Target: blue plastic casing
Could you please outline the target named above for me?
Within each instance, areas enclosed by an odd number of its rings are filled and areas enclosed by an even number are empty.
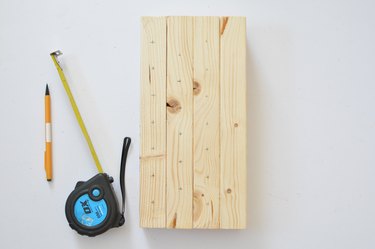
[[[120,226],[124,223],[124,219],[120,211],[117,199],[112,186],[113,178],[104,173],[100,173],[85,182],[78,182],[75,188],[69,196],[66,202],[65,213],[68,221],[71,228],[75,230],[82,235],[95,236],[104,232],[111,228]]]

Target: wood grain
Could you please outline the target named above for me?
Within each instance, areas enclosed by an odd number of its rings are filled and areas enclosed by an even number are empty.
[[[246,227],[246,176],[247,172],[246,141],[246,37],[245,17],[143,17],[142,21],[141,70],[141,127],[140,170],[140,226],[148,228],[172,228],[241,229]]]
[[[219,155],[220,149],[219,131],[220,105],[219,57],[220,53],[219,45],[219,28],[220,23],[218,17],[195,17],[194,28],[194,84],[193,88],[194,96],[194,133],[193,137],[194,159],[194,189],[193,212],[193,224],[194,228],[219,228],[219,205],[220,183],[220,159]]]
[[[220,228],[234,228],[238,229],[246,227],[246,177],[247,173],[246,142],[246,27],[245,18],[241,17],[223,17],[221,23],[220,71],[221,92],[220,105],[220,150],[221,172],[220,221]]]
[[[141,227],[157,227],[164,228],[166,224],[166,162],[165,158],[166,150],[166,91],[166,17],[143,17],[141,29],[141,119],[140,177],[140,223]]]
[[[193,175],[192,170],[193,156],[192,145],[193,103],[193,17],[168,17],[167,22],[168,27],[167,40],[168,47],[167,54],[167,155],[167,228],[192,228],[192,201]]]

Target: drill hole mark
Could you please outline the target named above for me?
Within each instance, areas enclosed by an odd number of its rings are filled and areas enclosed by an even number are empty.
[[[225,191],[229,194],[231,194],[232,190],[229,188]]]
[[[234,127],[237,128],[239,126],[238,123],[234,123]]]

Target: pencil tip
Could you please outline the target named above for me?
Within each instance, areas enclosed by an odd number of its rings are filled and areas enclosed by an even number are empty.
[[[48,84],[46,84],[46,88],[45,95],[50,95],[49,90]]]

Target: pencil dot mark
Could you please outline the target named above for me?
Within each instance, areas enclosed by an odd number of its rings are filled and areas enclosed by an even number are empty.
[[[207,151],[210,149],[207,147],[204,149]]]
[[[182,189],[182,187],[179,187],[179,191],[183,190]]]
[[[180,79],[176,81],[179,83],[181,83],[181,79]]]
[[[202,192],[201,197],[204,197],[204,194]]]
[[[154,147],[151,147],[151,150],[154,150]]]
[[[208,122],[206,122],[206,126],[208,126]]]
[[[151,204],[154,204],[155,203],[154,199],[152,202],[151,200]]]
[[[182,134],[182,132],[179,132],[180,137]]]
[[[154,70],[154,66],[153,65],[151,69]]]
[[[182,162],[182,160],[177,161],[181,164]]]
[[[155,124],[155,121],[153,120],[152,119],[151,124]]]
[[[155,174],[152,174],[151,177],[155,177]]]
[[[229,187],[226,192],[227,192],[229,195],[232,191]]]
[[[205,71],[208,71],[208,68],[205,68]]]
[[[153,40],[152,39],[150,43],[153,44],[156,42]]]

